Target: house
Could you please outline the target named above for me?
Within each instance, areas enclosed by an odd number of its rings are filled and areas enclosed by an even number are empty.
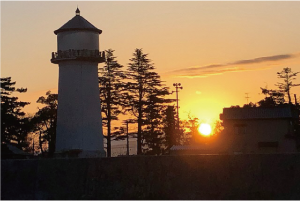
[[[296,122],[300,125],[299,120],[299,110],[293,109],[288,104],[287,106],[266,108],[262,107],[242,108],[224,108],[222,114],[220,114],[220,118],[223,122],[224,130],[219,140],[219,148],[230,153],[284,153],[299,152],[298,143],[300,133],[300,129],[297,129]]]

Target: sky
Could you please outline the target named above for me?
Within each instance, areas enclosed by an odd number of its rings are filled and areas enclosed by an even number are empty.
[[[114,49],[118,62],[126,68],[133,53],[136,48],[142,48],[154,64],[161,78],[171,90],[175,90],[172,83],[181,83],[184,89],[179,91],[180,119],[187,119],[188,115],[196,117],[205,122],[211,123],[218,119],[223,108],[247,103],[247,95],[249,102],[257,102],[265,97],[261,93],[260,87],[276,88],[275,84],[280,81],[276,75],[285,67],[290,67],[295,72],[300,72],[300,2],[296,1],[255,1],[241,2],[201,1],[179,2],[165,1],[141,2],[137,1],[127,2],[108,1],[88,2],[75,1],[63,2],[17,2],[3,1],[1,5],[1,77],[11,77],[16,83],[16,87],[26,87],[28,92],[19,96],[22,101],[30,101],[30,105],[25,107],[25,111],[32,114],[36,112],[41,105],[36,103],[37,99],[48,91],[57,92],[58,82],[58,66],[50,62],[51,52],[56,52],[57,48],[56,35],[52,32],[59,28],[75,15],[75,11],[78,5],[82,16],[95,26],[103,31],[100,36],[100,50]],[[298,101],[300,96],[300,87],[292,88],[292,94],[297,94]],[[299,74],[295,83],[300,83]],[[175,99],[175,93],[170,96]]]

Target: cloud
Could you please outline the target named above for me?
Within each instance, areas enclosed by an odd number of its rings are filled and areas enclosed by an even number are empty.
[[[277,61],[291,58],[295,55],[290,54],[287,54],[283,55],[279,55],[264,57],[254,58],[256,59],[243,60],[237,61],[233,63],[230,63],[230,65],[243,64],[255,64],[259,63],[273,61]]]
[[[231,72],[250,71],[249,70],[249,69],[234,67],[233,68],[219,69],[203,71],[198,73],[192,72],[187,72],[186,74],[182,73],[183,74],[178,74],[177,77],[196,78],[194,77],[206,77],[214,75],[220,75],[224,73]]]
[[[223,67],[226,65],[217,64],[213,64],[213,65],[204,66],[200,67],[196,66],[198,67],[193,67],[189,68],[181,69],[173,71],[174,72],[179,72],[192,71],[196,71],[202,69],[202,70],[214,68]]]
[[[228,63],[222,64],[214,64],[203,66],[198,66],[176,70],[168,73],[178,77],[194,78],[199,77],[206,77],[214,75],[218,75],[229,72],[236,72],[247,71],[262,70],[270,68],[268,67],[255,67],[251,65],[254,64],[267,64],[271,62],[276,62],[293,58],[297,56],[299,56],[299,52],[298,54],[288,54],[276,55],[272,56],[260,57],[252,59],[240,60]]]

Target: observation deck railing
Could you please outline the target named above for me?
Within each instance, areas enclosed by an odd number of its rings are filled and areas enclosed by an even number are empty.
[[[99,50],[90,50],[86,49],[78,50],[70,49],[68,50],[63,51],[59,50],[58,52],[52,52],[52,55],[51,62],[57,64],[61,61],[72,60],[76,60],[89,61],[101,63],[105,61],[105,53],[104,51],[100,52]]]

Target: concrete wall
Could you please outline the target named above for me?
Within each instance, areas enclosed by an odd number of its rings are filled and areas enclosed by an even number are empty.
[[[199,199],[216,199],[300,199],[300,154],[266,154],[258,155],[202,155],[180,156],[165,156],[155,157],[151,156],[90,159],[54,159],[32,160],[2,160],[1,191],[1,199],[7,199],[93,199]]]

